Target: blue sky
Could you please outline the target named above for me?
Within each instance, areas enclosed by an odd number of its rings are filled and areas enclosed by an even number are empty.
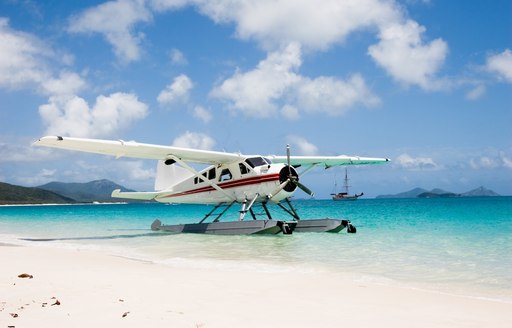
[[[390,165],[349,168],[353,190],[371,196],[400,192],[417,187],[464,192],[482,185],[504,195],[512,195],[512,4],[509,0],[477,1],[406,0],[402,1],[359,0],[335,1],[292,0],[270,1],[179,0],[55,1],[5,0],[0,3],[0,181],[32,187],[52,181],[79,182],[107,178],[136,190],[152,190],[155,163],[30,147],[31,142],[44,135],[54,135],[125,140],[254,154],[284,154],[286,143],[291,145],[293,154],[337,155],[341,154],[392,158]],[[308,172],[302,180],[321,198],[329,197],[336,179],[343,178],[342,168]]]

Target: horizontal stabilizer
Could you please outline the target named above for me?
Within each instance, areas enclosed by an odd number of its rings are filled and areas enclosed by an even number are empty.
[[[152,200],[160,194],[159,192],[121,192],[121,189],[117,189],[112,192],[111,197],[116,198],[134,199],[139,200]]]

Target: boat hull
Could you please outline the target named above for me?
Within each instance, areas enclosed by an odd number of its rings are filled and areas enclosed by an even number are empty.
[[[363,195],[363,193],[359,194],[351,195],[349,195],[345,193],[340,193],[336,194],[331,198],[335,201],[352,201],[356,200]]]

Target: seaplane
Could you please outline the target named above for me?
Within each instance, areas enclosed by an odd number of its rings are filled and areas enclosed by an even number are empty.
[[[133,141],[92,139],[56,136],[45,136],[34,142],[33,145],[114,156],[118,158],[124,157],[156,160],[157,164],[154,191],[140,192],[121,192],[118,188],[111,193],[113,198],[141,200],[178,204],[212,204],[212,208],[198,223],[174,224],[165,225],[157,218],[151,225],[151,230],[181,233],[233,234],[290,234],[294,232],[339,232],[347,227],[347,232],[355,232],[356,229],[349,220],[325,218],[321,219],[301,219],[290,200],[291,196],[299,189],[313,197],[313,192],[299,181],[301,176],[314,168],[321,167],[327,169],[335,166],[379,164],[390,162],[389,158],[377,158],[341,155],[337,156],[291,156],[289,146],[286,147],[286,156],[271,155],[267,156],[253,155],[140,143]],[[231,206],[236,204],[240,206],[238,213],[230,220],[221,220]],[[277,218],[270,210],[269,203],[275,203],[289,219]]]

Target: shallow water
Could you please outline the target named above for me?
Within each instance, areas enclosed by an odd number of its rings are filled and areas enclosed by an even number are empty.
[[[196,222],[212,207],[202,205],[125,204],[32,206],[0,206],[0,243],[100,250],[113,254],[167,265],[200,268],[219,268],[228,270],[265,272],[332,271],[347,275],[355,280],[471,296],[483,297],[512,302],[512,201],[512,197],[489,197],[484,198],[410,199],[362,199],[352,202],[336,202],[329,200],[298,200],[293,202],[301,218],[309,219],[329,217],[349,219],[358,229],[356,234],[338,233],[296,233],[290,236],[217,236],[153,232],[148,228],[156,217],[166,224]],[[236,218],[238,208],[233,209],[230,214]]]

